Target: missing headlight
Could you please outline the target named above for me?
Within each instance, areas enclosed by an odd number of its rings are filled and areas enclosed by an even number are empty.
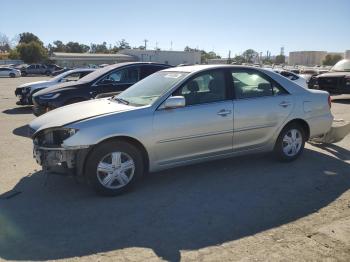
[[[63,129],[45,130],[43,131],[36,136],[33,142],[39,146],[50,147],[60,147],[64,140],[65,140],[74,135],[77,131],[76,129],[65,128],[61,128]]]

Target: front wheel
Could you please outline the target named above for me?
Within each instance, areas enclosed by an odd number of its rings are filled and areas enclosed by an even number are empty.
[[[14,73],[10,73],[9,76],[11,78],[15,78],[16,75]]]
[[[282,161],[292,161],[299,157],[303,150],[305,145],[305,134],[304,130],[300,125],[296,124],[290,124],[284,127],[279,136],[276,142],[275,147],[275,153],[278,158]]]
[[[89,181],[93,186],[96,192],[102,195],[109,196],[113,196],[121,194],[131,189],[136,182],[143,174],[143,160],[140,150],[132,144],[122,141],[109,141],[96,146],[87,159],[85,168],[87,177]]]

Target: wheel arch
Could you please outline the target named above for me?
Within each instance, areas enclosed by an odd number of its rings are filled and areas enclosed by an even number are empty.
[[[282,130],[287,126],[291,124],[297,124],[299,125],[304,129],[306,137],[305,136],[305,141],[309,140],[310,136],[310,127],[306,120],[300,118],[296,118],[296,119],[291,120],[285,124],[283,128],[282,129]]]
[[[107,138],[103,140],[89,148],[89,149],[85,154],[83,162],[78,169],[78,174],[80,174],[84,175],[85,173],[86,162],[88,158],[92,152],[95,147],[103,143],[106,143],[110,141],[124,141],[129,143],[137,147],[141,152],[143,160],[144,166],[144,171],[147,172],[149,171],[149,156],[148,152],[143,144],[138,140],[132,137],[128,136],[120,135],[121,136],[116,136]]]

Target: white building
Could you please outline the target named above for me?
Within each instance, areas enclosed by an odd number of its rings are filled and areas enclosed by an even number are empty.
[[[68,53],[54,52],[49,58],[54,61],[57,65],[65,67],[84,67],[89,65],[112,64],[123,62],[129,62],[138,61],[134,57],[122,54],[103,54],[81,53]]]
[[[295,51],[289,53],[289,59],[288,63],[293,66],[298,65],[310,66],[321,65],[327,53],[326,51]]]
[[[134,57],[139,61],[144,62],[154,62],[167,64],[175,66],[181,64],[201,64],[201,51],[174,51],[152,50],[130,49],[125,49],[118,52],[122,54]]]

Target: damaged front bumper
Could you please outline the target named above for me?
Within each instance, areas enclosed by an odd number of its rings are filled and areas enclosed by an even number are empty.
[[[83,166],[84,160],[87,154],[88,149],[87,147],[83,148],[75,149],[57,148],[45,147],[34,145],[33,152],[33,156],[38,164],[41,165],[44,171],[49,171],[55,173],[66,175],[78,175],[82,174],[83,170]]]

